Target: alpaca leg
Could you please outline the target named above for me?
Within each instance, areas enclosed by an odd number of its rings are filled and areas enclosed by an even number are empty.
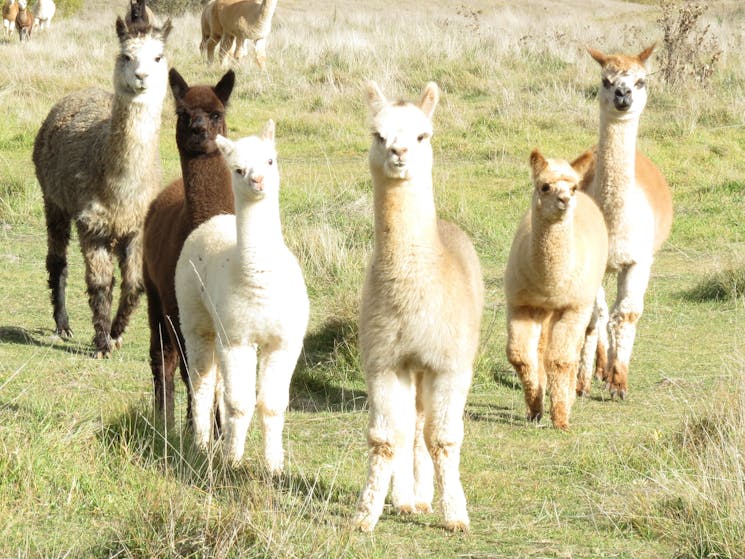
[[[53,315],[55,322],[55,331],[57,335],[67,338],[72,336],[66,305],[65,297],[68,269],[66,256],[71,234],[71,219],[56,206],[46,201],[44,207],[46,220],[48,249],[46,260],[46,266],[48,274],[48,284],[51,291],[51,300],[53,308]]]
[[[432,512],[432,505],[434,490],[434,470],[433,463],[424,439],[425,413],[422,392],[423,376],[421,372],[417,377],[416,394],[416,419],[414,443],[414,482],[415,508],[416,512],[427,513]]]
[[[262,71],[266,71],[266,39],[262,38],[255,41],[254,46],[254,51],[256,62],[259,67]]]
[[[411,373],[402,372],[399,376],[399,401],[397,422],[400,439],[396,439],[395,444],[391,486],[391,498],[394,509],[400,514],[411,514],[416,511],[414,461],[414,453],[416,422],[416,373]]]
[[[636,332],[636,325],[643,312],[644,304],[644,296],[648,285],[652,263],[651,259],[647,262],[638,262],[622,269],[619,273],[617,281],[618,285],[617,298],[611,314],[608,327],[610,342],[608,372],[607,378],[609,390],[612,396],[618,395],[623,400],[627,394],[628,388],[628,370]]]
[[[138,305],[140,297],[144,290],[142,275],[142,234],[137,232],[121,240],[117,246],[117,252],[121,275],[121,283],[119,305],[111,327],[111,337],[114,347],[120,348],[122,344],[122,336],[127,327],[131,315]]]
[[[214,59],[214,52],[219,43],[221,38],[218,36],[210,36],[206,44],[206,50],[208,62],[212,63]]]
[[[551,398],[551,416],[553,427],[561,429],[569,429],[569,418],[576,394],[577,373],[580,348],[583,342],[587,324],[594,307],[588,307],[580,311],[567,310],[552,324],[549,347],[546,352],[546,364],[549,394]]]
[[[391,368],[378,371],[370,371],[367,375],[368,402],[369,408],[368,435],[368,476],[360,496],[353,522],[354,526],[367,533],[373,530],[383,510],[385,499],[391,479],[398,443],[404,438],[399,421],[399,416],[404,406],[408,405],[410,391],[404,383],[405,390],[401,391],[401,382],[410,381],[410,374],[402,371],[400,379],[398,372]]]
[[[522,382],[527,410],[527,419],[531,421],[540,421],[543,413],[543,403],[545,387],[545,382],[542,382],[542,369],[539,348],[542,330],[541,326],[546,314],[538,311],[524,308],[508,309],[508,331],[507,354],[508,359],[515,369]]]
[[[228,65],[232,50],[233,49],[234,37],[225,33],[220,40],[219,55],[219,59],[222,66],[226,66]]]
[[[162,417],[167,428],[174,426],[174,375],[177,359],[169,332],[163,316],[162,303],[156,288],[152,284],[146,273],[144,279],[145,289],[147,297],[148,318],[150,331],[150,342],[149,355],[154,387],[154,408],[157,416]]]
[[[226,459],[234,465],[238,464],[243,456],[247,431],[256,405],[256,375],[257,353],[256,345],[247,346],[235,345],[219,348],[220,360],[220,372],[222,377],[226,419],[224,425],[225,435],[224,448]]]
[[[426,418],[424,432],[425,440],[433,461],[437,484],[441,491],[442,507],[445,528],[452,531],[467,531],[470,523],[467,510],[465,497],[459,476],[460,451],[463,438],[463,414],[472,375],[470,371],[457,371],[425,377],[423,384],[423,399]]]
[[[606,365],[607,339],[607,325],[608,315],[604,289],[600,287],[593,307],[593,311],[586,329],[584,342],[581,353],[576,392],[578,396],[589,396],[591,388],[593,372],[597,375],[600,370],[603,379]]]
[[[269,472],[273,475],[278,475],[282,473],[284,466],[284,455],[282,437],[286,410],[289,404],[289,394],[290,384],[302,346],[302,342],[296,347],[291,349],[287,348],[273,349],[263,348],[259,366],[258,383],[258,397],[257,406],[262,425],[265,461]]]
[[[192,417],[195,441],[200,448],[204,449],[208,447],[212,430],[213,409],[217,382],[217,365],[215,359],[214,333],[191,331],[186,337],[189,360],[188,374],[192,390]]]
[[[111,310],[114,282],[114,268],[111,256],[111,244],[110,240],[91,233],[78,222],[78,233],[86,269],[86,281],[89,303],[93,316],[95,356],[99,358],[110,358],[112,347],[110,335],[111,329]]]

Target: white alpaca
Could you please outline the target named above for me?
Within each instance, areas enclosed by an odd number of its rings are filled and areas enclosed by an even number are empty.
[[[39,30],[48,29],[51,25],[52,18],[54,17],[56,10],[56,6],[53,0],[37,0],[37,1],[33,8],[34,20],[34,26],[38,25]]]
[[[282,433],[291,377],[301,350],[309,313],[308,295],[298,261],[285,245],[281,230],[279,206],[279,180],[274,139],[274,123],[270,120],[261,137],[249,137],[233,142],[219,135],[216,141],[232,172],[236,215],[219,215],[208,220],[191,233],[184,244],[176,269],[176,292],[189,366],[189,375],[193,388],[193,416],[196,441],[203,448],[209,444],[216,391],[221,403],[226,458],[233,463],[239,462],[243,455],[247,430],[256,406],[262,422],[265,461],[270,472],[277,475],[283,468]],[[258,388],[256,369],[258,360]]]
[[[391,476],[393,505],[399,513],[431,511],[434,472],[439,487],[446,529],[468,530],[469,520],[459,474],[460,450],[463,437],[463,412],[473,373],[473,362],[477,351],[483,300],[483,288],[479,259],[468,237],[454,224],[437,219],[432,185],[432,118],[440,93],[435,83],[426,85],[419,106],[405,102],[389,103],[373,81],[367,86],[367,101],[372,114],[373,142],[368,156],[374,189],[375,243],[362,294],[359,337],[361,360],[366,373],[369,408],[368,436],[369,468],[367,480],[360,497],[353,524],[365,531],[373,530],[382,512]]]
[[[609,245],[607,270],[617,272],[617,295],[608,324],[608,359],[604,374],[611,395],[624,398],[628,390],[628,370],[638,321],[642,313],[654,255],[670,234],[673,212],[671,191],[664,177],[653,163],[636,150],[639,121],[647,100],[645,63],[654,49],[654,44],[635,56],[607,55],[588,48],[589,53],[601,66],[602,85],[599,92],[600,112],[600,133],[598,145],[580,157],[591,157],[596,148],[594,174],[587,191],[597,202],[605,218],[608,229]],[[608,315],[602,287],[597,296],[597,316]],[[590,366],[584,362],[582,375],[589,389]],[[591,346],[583,350],[587,357],[594,353]],[[603,329],[591,325],[590,332]],[[595,342],[591,337],[586,347]]]
[[[547,387],[551,397],[551,419],[555,428],[568,429],[571,406],[574,402],[579,358],[587,327],[592,313],[596,294],[603,278],[607,261],[608,241],[604,218],[594,201],[584,193],[577,191],[579,176],[567,161],[545,158],[535,149],[529,156],[534,185],[531,208],[521,222],[513,240],[505,275],[508,331],[507,355],[522,381],[529,420],[540,420],[543,412],[543,399]]]

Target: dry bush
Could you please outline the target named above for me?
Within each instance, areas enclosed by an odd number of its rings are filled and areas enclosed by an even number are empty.
[[[170,16],[178,16],[188,12],[195,12],[205,3],[200,0],[149,0],[148,4],[150,5],[156,14],[162,14]]]
[[[660,70],[665,83],[672,85],[693,80],[702,84],[708,83],[723,52],[715,38],[709,36],[710,25],[701,26],[701,17],[709,8],[708,4],[700,1],[691,1],[679,2],[672,0],[661,0],[660,5],[663,14],[657,21],[663,31],[663,49],[660,56]]]

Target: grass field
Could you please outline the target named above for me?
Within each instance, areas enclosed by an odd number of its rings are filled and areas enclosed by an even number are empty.
[[[240,66],[228,116],[231,138],[258,133],[268,117],[276,120],[285,237],[301,261],[311,300],[311,324],[293,382],[286,430],[287,476],[274,482],[261,471],[259,429],[250,430],[246,463],[234,471],[194,450],[183,423],[165,437],[152,414],[147,321],[143,303],[135,314],[122,348],[106,361],[91,359],[92,329],[76,238],[71,246],[68,306],[75,337],[69,341],[55,340],[45,270],[46,239],[40,192],[30,159],[35,133],[50,107],[66,93],[93,84],[109,89],[117,45],[113,22],[126,3],[87,2],[79,17],[55,21],[52,30],[21,46],[16,39],[0,41],[0,96],[4,117],[0,132],[0,557],[213,557],[710,558],[745,558],[745,273],[745,60],[745,8],[736,0],[711,2],[704,18],[723,53],[710,83],[685,81],[672,88],[652,73],[649,100],[641,122],[639,146],[661,169],[673,187],[675,214],[673,232],[656,259],[632,361],[629,399],[611,402],[597,382],[590,397],[576,402],[569,433],[525,422],[522,390],[503,353],[506,337],[502,276],[514,228],[531,200],[527,156],[534,146],[550,157],[572,158],[596,141],[598,66],[583,49],[584,44],[609,52],[637,52],[662,37],[657,3],[528,0],[522,3],[481,0],[421,5],[418,1],[280,0],[268,46],[268,73],[261,74],[248,56]],[[360,84],[375,78],[389,95],[416,98],[426,82],[434,79],[444,92],[434,118],[435,192],[440,215],[461,225],[471,236],[481,258],[487,292],[480,351],[468,404],[461,469],[472,525],[468,535],[445,533],[438,514],[409,518],[394,516],[388,506],[373,536],[348,529],[367,466],[365,385],[356,347],[358,297],[372,242],[372,190],[367,166],[368,118]],[[168,59],[190,83],[216,83],[224,70],[199,58],[199,14],[177,15],[167,49]],[[178,176],[171,97],[166,102],[160,138],[165,182]],[[178,416],[185,418],[184,388],[179,385]]]

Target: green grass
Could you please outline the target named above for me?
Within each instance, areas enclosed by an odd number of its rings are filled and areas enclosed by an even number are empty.
[[[231,138],[257,133],[269,117],[277,122],[284,236],[302,264],[311,300],[311,324],[293,382],[285,437],[287,477],[272,481],[261,469],[259,431],[250,430],[246,463],[236,470],[197,452],[183,423],[166,436],[152,414],[147,322],[143,303],[134,316],[122,349],[105,362],[90,359],[92,331],[76,240],[71,244],[68,305],[75,337],[69,341],[55,340],[44,267],[46,244],[41,197],[29,159],[36,130],[54,101],[76,88],[95,85],[109,89],[116,45],[113,9],[100,1],[95,12],[56,25],[23,47],[14,41],[2,45],[6,63],[0,69],[0,101],[6,105],[0,145],[0,557],[316,557],[743,558],[744,508],[734,488],[742,476],[742,399],[734,379],[744,373],[742,272],[745,157],[745,76],[737,37],[744,15],[731,1],[712,4],[713,27],[723,43],[722,66],[710,85],[671,90],[650,78],[650,99],[641,123],[639,147],[657,163],[672,185],[676,215],[672,235],[656,258],[632,361],[628,401],[610,401],[597,383],[590,398],[576,402],[568,434],[525,423],[522,392],[504,356],[505,328],[502,276],[515,225],[530,203],[527,156],[534,146],[550,157],[574,157],[597,140],[597,66],[580,46],[637,52],[659,36],[654,5],[610,2],[589,10],[535,1],[526,5],[475,0],[467,6],[482,10],[475,23],[452,6],[402,2],[308,2],[281,0],[268,46],[269,73],[261,75],[248,58],[240,67],[228,114]],[[468,536],[443,532],[438,514],[399,519],[387,508],[373,536],[351,532],[348,525],[366,472],[366,393],[356,345],[359,292],[372,241],[372,199],[366,157],[370,134],[361,83],[376,78],[390,97],[417,98],[425,82],[435,79],[444,92],[434,117],[435,191],[439,214],[460,224],[471,236],[482,260],[487,291],[480,351],[468,404],[461,471],[473,525]],[[216,83],[225,70],[199,59],[198,15],[176,17],[167,56],[189,83]],[[179,174],[172,101],[165,104],[160,142],[165,182]],[[177,402],[180,421],[185,421],[184,391],[180,385]],[[722,284],[721,295],[698,292]]]

